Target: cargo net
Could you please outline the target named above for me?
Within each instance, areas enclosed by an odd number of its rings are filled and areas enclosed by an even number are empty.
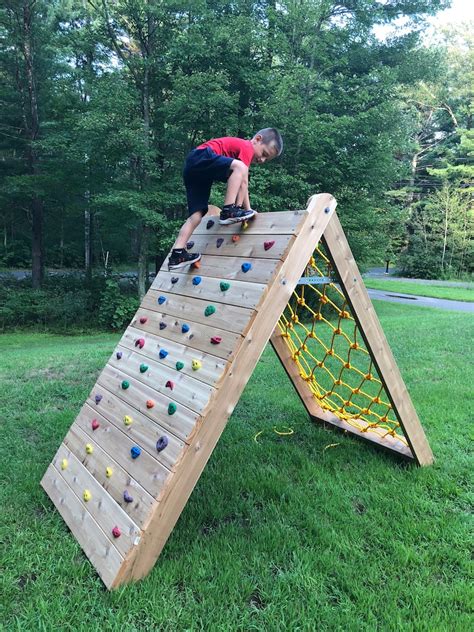
[[[320,244],[314,253],[303,276],[318,278],[305,284],[298,284],[278,323],[279,328],[303,379],[305,380],[321,408],[328,411],[363,433],[374,432],[381,438],[390,435],[407,445],[406,439],[399,433],[400,425],[391,406],[370,355],[366,348],[344,295],[332,278],[333,272],[330,261]]]

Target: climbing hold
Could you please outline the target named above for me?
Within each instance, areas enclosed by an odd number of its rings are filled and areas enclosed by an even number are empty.
[[[166,302],[166,297],[162,295],[160,295],[157,300],[158,304],[160,304],[160,305]]]
[[[224,239],[222,238],[218,238],[220,239],[217,239],[216,243],[216,247],[219,248],[220,248],[223,243],[224,243]]]
[[[252,267],[252,264],[248,262],[246,262],[241,265],[241,268],[244,273],[245,273],[249,271]]]
[[[192,249],[194,245],[194,241],[191,241],[187,242],[186,246],[187,250],[188,250]]]
[[[184,368],[184,363],[180,361],[176,362],[176,368],[179,372],[180,371]]]
[[[166,328],[167,326],[167,324],[166,323],[162,321],[159,325],[159,329],[162,330]]]
[[[85,489],[83,493],[83,498],[85,502],[88,502],[92,497],[92,495],[90,491],[86,489]]]
[[[156,444],[156,449],[159,453],[160,452],[166,448],[168,444],[168,437],[166,436],[161,436],[158,440]]]
[[[68,461],[65,457],[61,462],[61,469],[63,470],[67,469],[68,465]]]
[[[166,388],[170,388],[172,391],[174,387],[174,383],[170,380],[168,380],[165,385]]]
[[[127,380],[123,380],[121,384],[122,389],[125,390],[129,388],[130,384]]]
[[[153,400],[150,399],[146,401],[146,405],[148,409],[150,409],[154,407],[155,403]]]
[[[106,470],[106,477],[109,478],[112,476],[113,472],[112,468],[111,467],[107,467]]]
[[[95,394],[95,403],[98,404],[99,404],[103,397],[101,394],[97,394],[96,396]]]
[[[206,225],[206,229],[210,229],[214,224],[215,223],[214,220],[210,219],[209,219]]]
[[[91,423],[91,426],[93,431],[97,430],[100,426],[100,425],[97,419],[93,419]]]
[[[141,453],[141,449],[139,447],[135,446],[134,445],[131,449],[131,455],[132,459],[134,459],[138,458]]]
[[[132,424],[133,420],[131,416],[127,415],[125,415],[123,420],[125,425],[128,426],[130,426]]]
[[[127,503],[129,503],[133,502],[133,498],[126,489],[123,494],[124,501]]]
[[[145,339],[141,338],[140,338],[135,341],[135,347],[139,347],[141,349],[144,347],[145,343]]]
[[[168,413],[169,415],[173,415],[176,412],[177,408],[176,404],[172,402],[171,402],[168,407]]]
[[[87,454],[92,454],[94,449],[92,445],[93,444],[88,443],[87,445],[86,443],[85,449]]]
[[[240,237],[240,235],[236,234],[235,233],[232,237],[232,241],[235,243],[239,241]]]
[[[222,338],[218,336],[214,336],[213,338],[212,336],[210,340],[212,344],[216,345],[221,343],[222,339]]]
[[[146,317],[141,317],[139,320],[139,321],[141,324],[145,324],[148,320],[148,318]]]
[[[190,330],[190,326],[188,324],[184,323],[182,326],[181,331],[182,329],[182,333],[186,333]]]
[[[199,370],[202,366],[202,364],[199,360],[193,359],[192,362],[192,369],[195,371]]]
[[[162,359],[163,359],[170,353],[164,349],[160,349],[159,353],[159,357]]]
[[[202,279],[200,276],[194,276],[192,282],[194,286],[199,285],[201,283]]]
[[[148,369],[149,368],[147,364],[142,363],[139,368],[139,369],[141,373],[145,373]]]
[[[195,269],[199,269],[201,266],[201,262],[199,261],[197,261],[193,263],[191,267]]]
[[[177,277],[172,277],[171,279],[171,283],[174,284],[176,284],[178,282],[179,278]]]
[[[275,244],[275,241],[268,241],[264,242],[264,250],[267,251]]]
[[[119,361],[122,358],[123,354],[121,351],[117,351],[119,352],[116,352],[116,357]]]
[[[220,284],[220,288],[222,292],[223,292],[227,291],[230,287],[230,283],[228,282],[221,281]]]
[[[247,229],[249,225],[248,221],[244,221],[243,223],[242,221],[242,230],[247,230]]]
[[[114,526],[114,527],[112,530],[112,534],[114,538],[118,538],[121,536],[121,532],[118,526]]]
[[[204,313],[207,318],[209,316],[216,312],[216,310],[215,306],[211,305],[208,305],[205,310]]]

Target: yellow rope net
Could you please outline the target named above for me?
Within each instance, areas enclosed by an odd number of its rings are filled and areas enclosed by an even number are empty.
[[[390,435],[408,445],[403,435],[398,431],[400,426],[372,360],[359,331],[343,293],[332,279],[333,270],[329,259],[320,244],[314,253],[303,276],[319,277],[317,282],[298,285],[280,319],[278,325],[284,339],[299,370],[300,375],[305,381],[322,409],[330,411],[336,416],[363,433],[374,432],[381,438]]]

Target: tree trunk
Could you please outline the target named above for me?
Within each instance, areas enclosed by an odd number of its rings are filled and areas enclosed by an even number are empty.
[[[142,300],[146,292],[147,263],[148,257],[149,226],[142,222],[140,228],[140,232],[138,266],[138,292],[140,301]]]
[[[86,277],[89,281],[92,277],[92,243],[93,221],[93,217],[91,211],[87,207],[84,212],[84,247],[85,267],[85,271]],[[89,206],[89,201],[88,192],[86,192],[87,202],[87,206]]]

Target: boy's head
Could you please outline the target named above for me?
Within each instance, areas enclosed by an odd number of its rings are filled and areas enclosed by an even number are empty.
[[[260,163],[260,164],[279,156],[283,150],[283,141],[279,132],[274,128],[264,128],[256,133],[251,140],[254,147],[254,155],[253,162]]]

